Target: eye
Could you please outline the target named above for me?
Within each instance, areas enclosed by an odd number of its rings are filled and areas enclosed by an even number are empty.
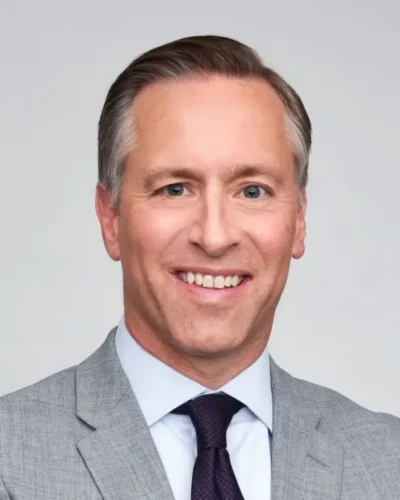
[[[163,187],[156,192],[162,194],[169,196],[176,197],[182,196],[185,192],[186,187],[185,187],[183,183],[173,183],[175,184],[170,184]]]
[[[270,194],[269,193],[266,188],[263,187],[258,185],[251,185],[244,188],[243,193],[246,198],[250,198],[255,199],[262,197],[268,196]]]

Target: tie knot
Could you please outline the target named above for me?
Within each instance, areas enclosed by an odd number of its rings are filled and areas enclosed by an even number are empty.
[[[244,405],[233,397],[220,393],[215,394],[211,394],[198,397],[182,405],[173,411],[173,413],[185,414],[189,415],[196,430],[198,449],[198,453],[207,448],[226,448],[226,432],[234,414],[238,412]]]

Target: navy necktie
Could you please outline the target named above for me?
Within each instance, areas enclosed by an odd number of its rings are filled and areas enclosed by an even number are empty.
[[[175,409],[173,413],[185,414],[189,415],[196,430],[198,451],[193,471],[191,500],[244,500],[231,465],[229,454],[226,448],[226,432],[234,414],[238,412],[244,405],[232,397],[224,394],[219,393],[201,396],[186,403]]]

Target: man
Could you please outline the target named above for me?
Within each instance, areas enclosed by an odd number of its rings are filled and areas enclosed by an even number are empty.
[[[400,499],[400,422],[396,417],[370,412],[332,391],[291,377],[277,366],[266,352],[275,312],[287,279],[290,262],[304,254],[306,193],[312,127],[299,95],[278,75],[266,67],[251,49],[229,38],[200,36],[175,41],[147,52],[132,62],[113,84],[106,99],[99,123],[99,181],[96,194],[96,208],[107,253],[113,260],[122,262],[125,313],[118,327],[112,330],[104,344],[87,360],[32,386],[0,399],[0,499],[27,500],[167,499],[380,500]]]

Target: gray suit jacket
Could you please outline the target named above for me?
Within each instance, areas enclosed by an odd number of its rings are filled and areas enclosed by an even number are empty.
[[[173,495],[159,456],[143,416],[118,359],[114,340],[115,328],[100,348],[81,364],[54,375],[34,385],[0,399],[0,500],[173,500]],[[392,416],[370,412],[332,391],[291,377],[271,360],[271,378],[274,406],[272,448],[272,500],[400,500],[400,420]]]

